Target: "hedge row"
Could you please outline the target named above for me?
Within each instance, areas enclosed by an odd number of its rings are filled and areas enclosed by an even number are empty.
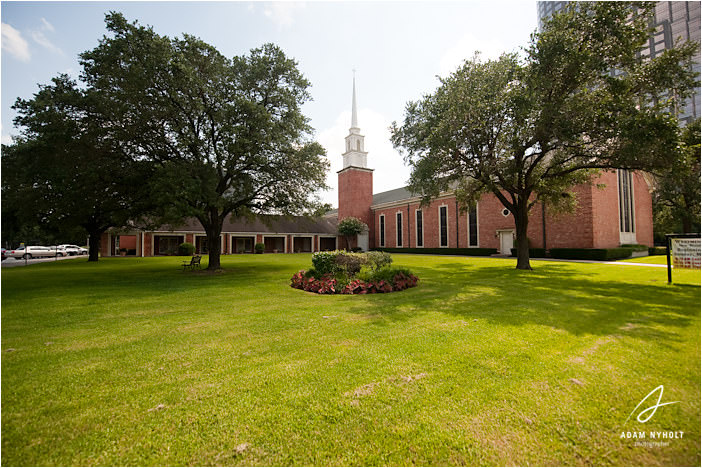
[[[549,253],[551,258],[568,259],[595,260],[606,261],[627,258],[631,256],[632,252],[637,249],[627,247],[618,247],[620,248],[600,249],[586,249],[564,248],[559,248],[549,249]]]
[[[546,256],[546,249],[540,248],[530,248],[529,250],[529,254],[530,258],[545,258]],[[511,252],[511,256],[516,257],[517,255],[517,249],[512,247]]]
[[[654,247],[649,247],[648,250],[649,255],[665,255],[667,254],[665,246],[656,246]]]
[[[383,252],[394,253],[430,254],[431,255],[455,255],[478,256],[489,256],[497,253],[497,249],[493,248],[375,248],[374,250]]]

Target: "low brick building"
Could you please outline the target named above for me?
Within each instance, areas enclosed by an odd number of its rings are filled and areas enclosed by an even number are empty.
[[[254,253],[255,243],[265,244],[265,252],[274,253],[313,252],[337,249],[338,242],[336,232],[336,218],[322,218],[266,216],[251,220],[243,218],[227,218],[224,223],[220,240],[222,254]],[[194,244],[196,253],[207,254],[207,237],[199,222],[194,218],[179,226],[165,226],[152,230],[115,230],[105,233],[101,240],[101,255],[106,256],[126,255],[143,257],[163,255],[176,255],[180,244],[186,242]]]

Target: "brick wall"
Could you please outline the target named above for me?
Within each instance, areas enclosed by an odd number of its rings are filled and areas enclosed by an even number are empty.
[[[642,174],[638,173],[633,173],[634,191],[635,219],[635,226],[637,243],[649,246],[653,246],[653,226],[652,203],[652,196],[648,185]]]
[[[361,170],[352,168],[348,168],[338,173],[338,199],[339,203],[338,216],[339,220],[352,216],[358,218],[368,225],[369,229],[369,241],[370,247],[373,247],[374,230],[373,218],[370,207],[373,199],[373,186],[372,182],[373,174],[370,170]],[[346,241],[342,238],[339,246],[346,245]],[[355,242],[352,242],[352,246],[355,246]]]

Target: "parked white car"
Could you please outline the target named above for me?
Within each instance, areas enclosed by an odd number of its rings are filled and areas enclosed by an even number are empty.
[[[64,244],[57,247],[62,248],[67,252],[67,254],[72,256],[79,255],[83,255],[88,253],[87,249],[85,249],[81,247],[74,245]]]
[[[7,257],[12,257],[16,259],[20,259],[27,258],[27,259],[59,256],[63,256],[66,255],[65,250],[58,249],[41,246],[26,246],[25,248],[12,250],[5,253]]]

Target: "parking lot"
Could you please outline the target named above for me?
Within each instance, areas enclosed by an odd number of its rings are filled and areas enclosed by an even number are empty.
[[[22,259],[21,260],[17,260],[13,258],[7,258],[3,260],[1,264],[2,268],[8,268],[17,267],[34,264],[38,263],[51,262],[65,260],[75,258],[82,258],[86,259],[88,255],[82,255],[80,256],[67,256],[63,257],[59,256],[55,258],[54,257],[40,258],[34,258],[26,261]]]

